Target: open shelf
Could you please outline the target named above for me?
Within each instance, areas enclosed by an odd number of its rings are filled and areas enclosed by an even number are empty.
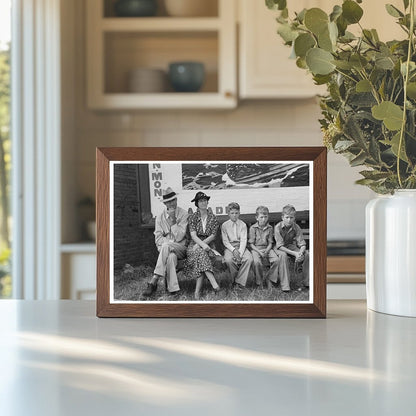
[[[235,3],[228,0],[213,0],[217,10],[215,16],[191,17],[168,17],[163,10],[156,17],[114,17],[112,1],[90,0],[86,3],[87,11],[87,97],[88,107],[92,109],[165,109],[169,108],[204,109],[236,108],[237,102],[236,41],[236,18]],[[205,73],[204,83],[198,92],[186,93],[175,92],[168,81],[168,69],[170,63],[185,61],[200,62],[204,65]],[[158,88],[129,88],[129,78],[131,71],[144,69],[161,70],[165,72],[166,86]],[[136,92],[140,91],[156,91],[150,93]]]
[[[203,93],[218,93],[218,39],[215,32],[192,33],[184,32],[142,33],[130,32],[113,32],[105,34],[104,46],[105,62],[105,81],[104,94],[115,94],[132,93],[128,87],[128,80],[130,71],[140,68],[163,69],[167,81],[169,65],[173,62],[184,61],[197,61],[203,63],[205,68],[205,81],[200,91],[192,95]],[[174,91],[168,82],[166,83],[165,91],[155,94],[174,93]],[[186,98],[183,93],[174,99]]]

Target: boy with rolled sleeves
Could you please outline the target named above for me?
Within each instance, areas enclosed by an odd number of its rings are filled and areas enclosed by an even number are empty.
[[[233,202],[227,206],[229,219],[223,223],[221,229],[223,243],[225,248],[224,255],[224,260],[227,265],[231,275],[232,282],[238,287],[245,287],[253,260],[250,252],[246,249],[247,243],[247,227],[245,223],[239,219],[240,211],[239,203]]]
[[[281,260],[289,271],[289,261],[290,257],[294,258],[295,264],[295,270],[300,266],[302,270],[302,283],[304,287],[309,287],[309,254],[306,249],[306,245],[301,228],[296,223],[296,208],[292,205],[285,205],[282,210],[282,221],[276,225],[274,234],[276,242],[275,250],[278,255],[280,252]]]
[[[286,270],[282,267],[282,263],[279,259],[279,254],[272,250],[273,242],[273,227],[268,223],[269,215],[269,211],[267,207],[263,206],[259,206],[256,210],[256,223],[251,226],[249,232],[249,244],[253,258],[253,262],[257,287],[262,288],[264,279],[263,272],[263,265],[271,266],[266,276],[267,289],[272,289],[272,282],[277,283],[279,277],[282,291],[290,291],[289,276]]]

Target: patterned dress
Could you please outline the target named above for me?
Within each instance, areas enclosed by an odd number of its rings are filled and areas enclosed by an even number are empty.
[[[187,277],[196,279],[203,273],[207,271],[213,272],[213,266],[209,254],[199,246],[194,250],[195,243],[191,238],[187,251],[187,257],[184,266],[184,272]],[[205,231],[203,231],[201,216],[200,211],[198,210],[188,218],[189,232],[195,231],[200,239],[203,240],[212,235],[216,235],[219,227],[219,223],[215,215],[209,212],[208,214]],[[215,244],[214,241],[209,244],[211,248],[215,248]]]

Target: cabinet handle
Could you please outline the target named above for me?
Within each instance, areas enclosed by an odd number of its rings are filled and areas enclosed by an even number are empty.
[[[226,98],[232,98],[234,97],[234,93],[231,91],[225,91],[224,95],[225,95]]]

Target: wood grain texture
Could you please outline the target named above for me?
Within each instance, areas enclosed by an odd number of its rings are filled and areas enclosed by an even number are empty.
[[[328,262],[327,269],[327,273],[332,273],[355,274],[365,274],[365,256],[328,256],[327,261]]]
[[[97,317],[156,317],[259,318],[326,318],[326,179],[326,147],[249,147],[231,148],[227,147],[215,148],[211,147],[197,148],[97,148],[97,193],[96,197],[97,205]],[[313,285],[313,303],[308,304],[292,303],[283,304],[274,302],[264,303],[171,303],[110,303],[109,237],[110,233],[110,173],[109,166],[111,161],[215,161],[313,161],[313,208],[314,212],[313,231],[314,280]]]
[[[320,153],[314,159],[313,169],[314,173],[313,186],[314,223],[313,230],[313,247],[314,269],[314,304],[325,318],[326,314],[326,282],[327,240],[326,241],[327,232],[327,149],[320,146]]]
[[[102,316],[109,303],[109,294],[110,290],[109,283],[110,270],[109,265],[109,249],[110,205],[109,203],[110,193],[109,159],[98,148],[96,151],[96,216],[97,238],[96,244],[97,256],[97,262],[96,266],[97,274],[97,279],[96,283],[97,291],[97,316]]]

